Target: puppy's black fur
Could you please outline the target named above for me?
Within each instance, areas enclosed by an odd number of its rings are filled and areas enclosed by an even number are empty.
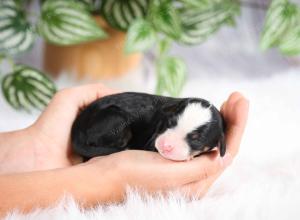
[[[198,98],[176,98],[153,95],[142,93],[127,92],[108,96],[96,100],[81,112],[76,119],[73,125],[71,133],[72,146],[75,152],[87,159],[95,156],[106,155],[128,149],[136,149],[152,151],[157,151],[154,145],[156,137],[167,129],[176,126],[177,122],[177,116],[184,111],[185,107],[190,103],[195,102],[200,102],[203,107],[210,107],[212,114],[212,120],[192,131],[184,139],[189,145],[191,152],[201,150],[205,147],[209,150],[217,146],[220,148],[220,155],[223,156],[226,148],[225,143],[224,130],[225,124],[219,111],[206,100]],[[191,138],[192,134],[197,134],[198,138]]]

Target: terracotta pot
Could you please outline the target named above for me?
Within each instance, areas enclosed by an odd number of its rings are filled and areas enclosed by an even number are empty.
[[[46,43],[44,50],[44,69],[56,78],[61,72],[69,72],[75,75],[78,79],[82,78],[101,79],[109,79],[118,77],[125,74],[136,67],[140,62],[141,58],[141,54],[136,54],[126,55],[123,50],[125,41],[126,34],[112,28],[100,17],[95,17],[97,22],[110,36],[106,39],[73,46],[59,46]]]

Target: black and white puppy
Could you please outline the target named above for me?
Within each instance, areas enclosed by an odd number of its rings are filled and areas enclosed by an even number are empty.
[[[71,134],[72,146],[75,152],[87,159],[95,156],[106,155],[128,149],[136,149],[152,151],[158,151],[163,157],[173,160],[188,160],[200,154],[211,150],[216,147],[219,147],[220,155],[224,156],[226,148],[225,144],[224,129],[225,125],[221,115],[217,108],[204,99],[196,98],[175,98],[141,93],[127,92],[108,96],[96,100],[81,112],[76,119],[73,125]]]

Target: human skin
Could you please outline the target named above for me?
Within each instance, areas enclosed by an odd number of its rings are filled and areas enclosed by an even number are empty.
[[[46,207],[55,203],[66,193],[70,194],[85,207],[90,207],[98,203],[118,202],[124,200],[126,186],[136,187],[149,193],[162,192],[173,190],[181,191],[188,196],[197,197],[203,196],[218,177],[232,161],[238,151],[247,120],[249,103],[240,93],[234,92],[223,105],[221,111],[227,124],[226,136],[227,152],[224,158],[220,157],[217,151],[205,154],[186,162],[176,162],[165,159],[155,152],[133,150],[125,151],[101,157],[97,157],[85,163],[81,163],[71,151],[70,134],[72,124],[79,111],[96,99],[117,92],[99,84],[93,84],[63,90],[57,93],[43,113],[33,125],[25,129],[0,134],[0,216],[15,208],[27,212],[38,207]]]

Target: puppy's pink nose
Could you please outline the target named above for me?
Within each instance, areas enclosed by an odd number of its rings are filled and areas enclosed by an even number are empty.
[[[165,153],[169,153],[173,150],[173,146],[167,143],[164,143],[161,147],[162,152]]]

